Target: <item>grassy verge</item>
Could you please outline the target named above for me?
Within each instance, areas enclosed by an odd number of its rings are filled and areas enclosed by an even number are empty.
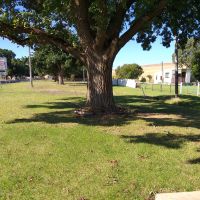
[[[178,101],[171,100],[170,94],[160,95],[157,91],[153,91],[144,98],[140,89],[134,89],[115,86],[114,91],[116,102],[134,111],[132,114],[120,116],[109,116],[89,118],[78,118],[73,113],[74,109],[83,105],[86,91],[85,85],[70,83],[63,86],[59,86],[52,82],[37,81],[33,89],[30,88],[28,83],[21,83],[5,85],[0,89],[0,101],[1,105],[0,118],[0,199],[9,199],[20,200],[31,199],[46,200],[75,199],[79,200],[90,199],[135,199],[139,200],[150,199],[157,192],[188,191],[200,189],[200,143],[200,102],[198,97],[184,96]]]

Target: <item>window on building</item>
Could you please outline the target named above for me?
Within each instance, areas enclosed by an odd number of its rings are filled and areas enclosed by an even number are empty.
[[[168,72],[166,73],[165,74],[165,78],[169,78],[170,73]]]

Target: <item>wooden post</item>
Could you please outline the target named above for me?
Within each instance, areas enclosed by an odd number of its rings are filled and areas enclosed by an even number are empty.
[[[183,84],[181,81],[180,86],[180,94],[182,94],[182,90]]]

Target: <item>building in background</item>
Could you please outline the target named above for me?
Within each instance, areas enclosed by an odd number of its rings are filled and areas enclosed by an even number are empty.
[[[156,84],[159,83],[163,83],[170,84],[175,82],[175,64],[173,63],[161,63],[159,64],[144,65],[142,66],[144,73],[142,74],[142,78],[143,76],[148,82],[149,78],[147,77],[151,77],[153,78],[149,81]],[[180,68],[178,72],[179,78],[179,84],[180,82],[185,83],[190,83],[191,81],[191,70],[186,68],[187,67],[182,67],[184,68]]]

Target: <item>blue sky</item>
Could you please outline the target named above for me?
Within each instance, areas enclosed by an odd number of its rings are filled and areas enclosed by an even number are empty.
[[[154,64],[164,62],[172,62],[172,55],[174,51],[174,43],[172,43],[170,48],[163,47],[161,43],[161,39],[159,37],[156,42],[152,45],[152,47],[150,51],[143,51],[143,50],[140,44],[138,44],[134,41],[129,41],[121,50],[116,57],[115,61],[114,62],[114,68],[115,68],[120,65],[126,64],[135,63],[142,65],[147,64]],[[9,40],[0,38],[0,48],[12,50],[16,55],[17,59],[24,56],[28,56],[28,47],[23,47],[19,45],[10,42]]]

